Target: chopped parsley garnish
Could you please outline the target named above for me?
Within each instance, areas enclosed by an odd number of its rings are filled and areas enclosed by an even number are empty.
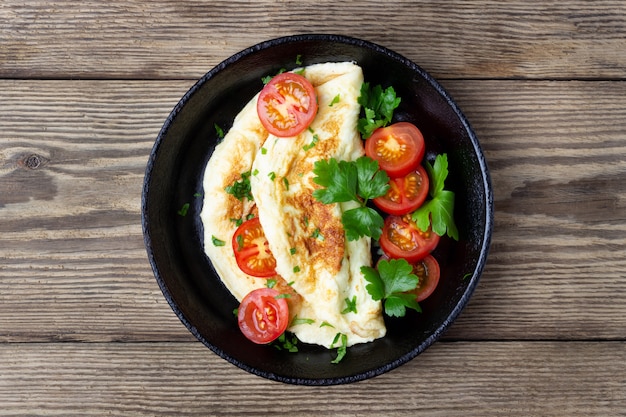
[[[421,313],[421,308],[416,300],[416,295],[411,293],[405,293],[416,288],[419,282],[419,278],[412,272],[412,266],[404,259],[391,259],[389,260],[382,260],[377,264],[378,269],[367,266],[361,266],[361,272],[363,273],[365,280],[370,283],[365,288],[375,301],[384,300],[384,305],[385,313],[392,317],[403,317],[406,313],[406,308],[411,308]]]
[[[251,191],[250,178],[252,172],[248,171],[241,174],[241,179],[234,182],[232,185],[225,187],[225,191],[229,194],[233,195],[236,199],[243,200],[244,197],[252,201],[253,197]]]
[[[273,171],[269,173],[268,176],[272,182],[273,181],[274,181],[276,177],[275,171],[274,173]]]
[[[341,343],[337,348],[337,357],[330,363],[339,363],[344,357],[347,351],[347,335],[342,333],[337,333],[331,345],[331,348],[334,348],[336,343],[341,342]]]
[[[276,279],[273,279],[271,278],[266,280],[266,287],[272,289],[277,283]]]
[[[288,191],[289,189],[289,182],[287,178],[288,177],[283,177],[283,183],[284,185],[286,190]]]
[[[290,326],[298,325],[303,324],[314,324],[315,322],[315,320],[314,319],[302,318],[295,316],[293,320],[291,321]]]
[[[263,85],[265,85],[269,83],[273,77],[282,73],[286,72],[286,70],[285,68],[281,68],[275,75],[270,75],[263,77],[262,78]]]
[[[384,221],[382,217],[377,211],[366,205],[368,200],[385,195],[389,187],[389,178],[385,172],[379,169],[378,162],[368,157],[359,157],[356,161],[338,161],[334,159],[322,160],[315,162],[313,171],[317,176],[313,178],[314,182],[325,188],[318,189],[313,192],[314,198],[325,204],[355,201],[359,203],[360,207],[355,208],[344,211],[342,215],[342,221],[348,240],[352,241],[364,236],[372,237],[377,240],[381,234]]]
[[[300,267],[296,265],[296,266],[293,267],[293,272],[296,273],[300,272],[301,271]]]
[[[345,309],[341,311],[341,314],[346,314],[352,312],[356,314],[357,310],[356,295],[355,295],[351,298],[353,299],[345,298],[346,305]]]
[[[307,151],[313,148],[319,141],[319,136],[316,134],[314,134],[312,140],[309,144],[307,144],[302,147],[304,151]]]
[[[340,94],[337,94],[329,104],[329,107],[331,107],[335,104],[339,103],[340,99]]]
[[[291,298],[291,294],[286,293],[282,293],[282,294],[277,295],[273,298],[278,299],[284,299]]]
[[[448,175],[448,165],[447,154],[437,155],[433,166],[427,161],[423,162],[430,179],[430,188],[429,193],[432,198],[415,211],[412,215],[412,219],[421,230],[428,230],[429,224],[432,228],[432,231],[440,236],[446,234],[453,239],[458,241],[458,230],[455,224],[453,214],[455,198],[454,192],[444,189],[444,182]]]
[[[222,128],[216,123],[215,122],[214,127],[216,132],[219,139],[223,139],[225,135],[225,134]]]
[[[261,154],[263,155],[267,154],[267,149],[264,147],[262,147],[261,150]]]
[[[290,253],[291,255],[295,255],[297,251],[298,250],[294,247],[290,248]]]
[[[336,326],[334,326],[328,322],[327,321],[323,321],[320,325],[319,327],[321,328],[322,327],[329,327],[333,328]]]
[[[212,241],[213,245],[217,247],[224,246],[225,246],[226,242],[212,235]]]
[[[366,140],[376,129],[388,125],[392,119],[394,110],[399,106],[401,99],[396,96],[395,90],[391,86],[383,90],[380,85],[370,88],[369,83],[363,83],[361,87],[358,103],[363,107],[364,116],[358,120],[358,130]]]
[[[296,57],[295,64],[298,65],[302,65],[302,55],[298,54]]]
[[[181,208],[177,211],[177,214],[183,217],[185,217],[187,214],[190,207],[190,204],[188,203],[184,203]]]
[[[298,340],[296,336],[291,334],[288,335],[287,332],[283,332],[275,341],[271,342],[273,346],[279,350],[286,350],[292,353],[298,352],[297,344]]]
[[[312,233],[310,237],[313,238],[317,239],[321,241],[325,240],[324,239],[324,237],[321,233],[319,228],[316,228]]]

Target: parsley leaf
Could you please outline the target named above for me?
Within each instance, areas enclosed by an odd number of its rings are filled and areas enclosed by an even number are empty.
[[[366,157],[361,157],[356,160],[357,174],[358,193],[364,200],[372,199],[386,194],[389,187],[389,178],[386,172],[379,169],[379,165],[376,160]]]
[[[317,176],[312,180],[317,184],[327,188],[318,189],[313,192],[313,197],[325,204],[353,201],[358,199],[356,192],[358,174],[356,165],[346,161],[339,161],[332,158],[327,160],[320,160],[315,162],[313,171]]]
[[[385,313],[390,316],[395,317],[403,317],[406,313],[406,307],[421,312],[421,309],[416,300],[416,294],[406,293],[416,288],[419,282],[419,278],[412,272],[412,266],[404,259],[392,259],[388,260],[381,260],[378,264],[378,270],[368,266],[360,267],[365,279],[368,283],[365,288],[375,301],[384,300]]]
[[[363,83],[361,87],[358,103],[364,108],[364,116],[358,120],[357,127],[365,140],[377,129],[388,125],[392,119],[394,110],[399,106],[401,99],[396,96],[395,90],[391,86],[384,90],[380,85],[370,88],[370,83]]]
[[[447,234],[450,237],[458,241],[458,230],[455,224],[453,215],[454,210],[455,196],[454,192],[444,189],[444,182],[448,175],[448,162],[446,154],[440,154],[436,158],[433,166],[426,160],[424,164],[430,178],[431,187],[429,192],[432,198],[415,211],[412,215],[412,219],[421,230],[427,230],[430,225],[433,232],[440,236]]]
[[[344,211],[342,215],[342,221],[348,240],[351,241],[357,240],[361,237],[365,236],[369,236],[377,240],[381,237],[384,221],[380,214],[375,210],[367,206],[365,207],[360,207]]]
[[[313,197],[325,204],[353,201],[360,203],[360,207],[355,208],[344,211],[342,215],[342,221],[348,240],[356,240],[364,236],[368,236],[378,239],[381,234],[384,221],[381,215],[375,210],[366,206],[368,200],[384,195],[387,191],[389,178],[385,172],[380,170],[377,162],[368,157],[361,157],[354,161],[338,161],[333,158],[326,160],[316,161],[313,171],[316,175],[312,180],[317,184],[325,188],[316,189],[313,193]]]

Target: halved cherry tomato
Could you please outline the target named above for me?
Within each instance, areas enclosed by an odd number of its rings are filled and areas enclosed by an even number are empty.
[[[411,123],[405,122],[399,122],[377,130],[366,140],[365,147],[365,152],[367,156],[378,161],[380,169],[385,170],[390,177],[403,176],[414,170],[422,161],[425,151],[425,147],[423,135],[417,127]]]
[[[390,187],[386,195],[373,199],[374,204],[379,208],[386,213],[394,215],[403,215],[412,212],[422,205],[428,195],[429,185],[428,173],[420,164],[415,170],[401,177],[391,178],[389,182]]]
[[[243,222],[235,232],[232,239],[232,245],[236,261],[240,269],[246,274],[257,277],[270,277],[276,275],[276,261],[269,248],[269,245],[258,217]]]
[[[381,236],[379,242],[385,254],[392,258],[405,258],[408,262],[412,263],[422,259],[432,251],[438,244],[440,237],[430,229],[425,232],[421,231],[408,214],[402,217],[390,215],[385,220]]]
[[[260,92],[257,104],[257,112],[261,122],[268,132],[279,137],[290,137],[298,135],[310,125],[316,115],[318,107],[315,91],[311,83],[304,77],[298,74],[285,72],[273,77]]]
[[[280,297],[280,293],[274,289],[266,288],[259,288],[248,293],[241,302],[238,311],[238,324],[243,334],[251,341],[258,344],[266,344],[276,339],[286,330],[289,320],[289,312],[287,303],[285,299]]]
[[[438,284],[440,276],[440,268],[438,263],[432,255],[428,255],[422,259],[412,264],[413,268],[413,274],[418,275],[419,281],[417,288],[411,292],[415,293],[417,297],[417,301],[420,302],[430,296],[436,288]]]

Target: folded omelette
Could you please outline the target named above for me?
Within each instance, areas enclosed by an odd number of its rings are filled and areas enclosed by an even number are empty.
[[[317,344],[331,348],[338,333],[346,335],[348,346],[373,340],[385,336],[381,302],[372,300],[365,287],[367,283],[360,271],[361,266],[371,266],[370,237],[348,242],[341,221],[342,212],[357,203],[323,204],[311,196],[319,186],[314,183],[313,167],[316,161],[326,159],[355,160],[364,154],[362,141],[356,127],[361,105],[357,101],[363,81],[362,69],[352,62],[318,64],[306,67],[298,72],[312,82],[318,97],[318,113],[309,128],[296,137],[282,138],[271,135],[263,128],[256,111],[257,94],[237,115],[231,128],[216,148],[207,165],[204,180],[204,202],[201,217],[204,229],[204,249],[225,286],[240,301],[252,290],[266,286],[267,279],[246,275],[238,267],[230,244],[220,246],[212,243],[214,238],[230,243],[237,226],[235,219],[244,219],[251,215],[258,216],[277,264],[276,290],[290,294],[288,300],[291,326],[287,329],[303,342]],[[242,175],[249,175],[252,199],[238,199],[224,190],[242,179]],[[356,308],[346,313],[347,300],[355,302]]]

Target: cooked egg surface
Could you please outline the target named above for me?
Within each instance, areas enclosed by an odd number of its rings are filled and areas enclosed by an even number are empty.
[[[298,318],[289,329],[302,341],[332,348],[337,334],[346,334],[348,345],[370,341],[385,335],[381,304],[372,300],[365,288],[366,283],[360,271],[362,265],[371,265],[370,238],[347,241],[341,221],[342,212],[357,203],[324,204],[315,200],[311,194],[318,186],[313,182],[315,161],[331,158],[353,160],[364,154],[362,142],[356,128],[360,107],[357,101],[363,81],[362,68],[352,63],[328,63],[305,67],[303,74],[315,87],[318,99],[319,112],[308,130],[293,138],[279,138],[268,134],[261,125],[256,112],[256,96],[238,115],[231,129],[215,150],[207,166],[204,182],[204,206],[201,215],[205,232],[205,250],[225,285],[239,301],[251,290],[265,286],[267,280],[248,276],[237,267],[230,243],[236,227],[233,220],[254,213],[258,215],[277,263],[279,291],[288,291],[292,295],[288,300],[291,318]],[[224,188],[240,178],[242,172],[249,172],[253,202],[241,201],[224,192]],[[227,243],[223,246],[212,245],[213,236]],[[348,312],[346,299],[353,302],[356,308]]]

